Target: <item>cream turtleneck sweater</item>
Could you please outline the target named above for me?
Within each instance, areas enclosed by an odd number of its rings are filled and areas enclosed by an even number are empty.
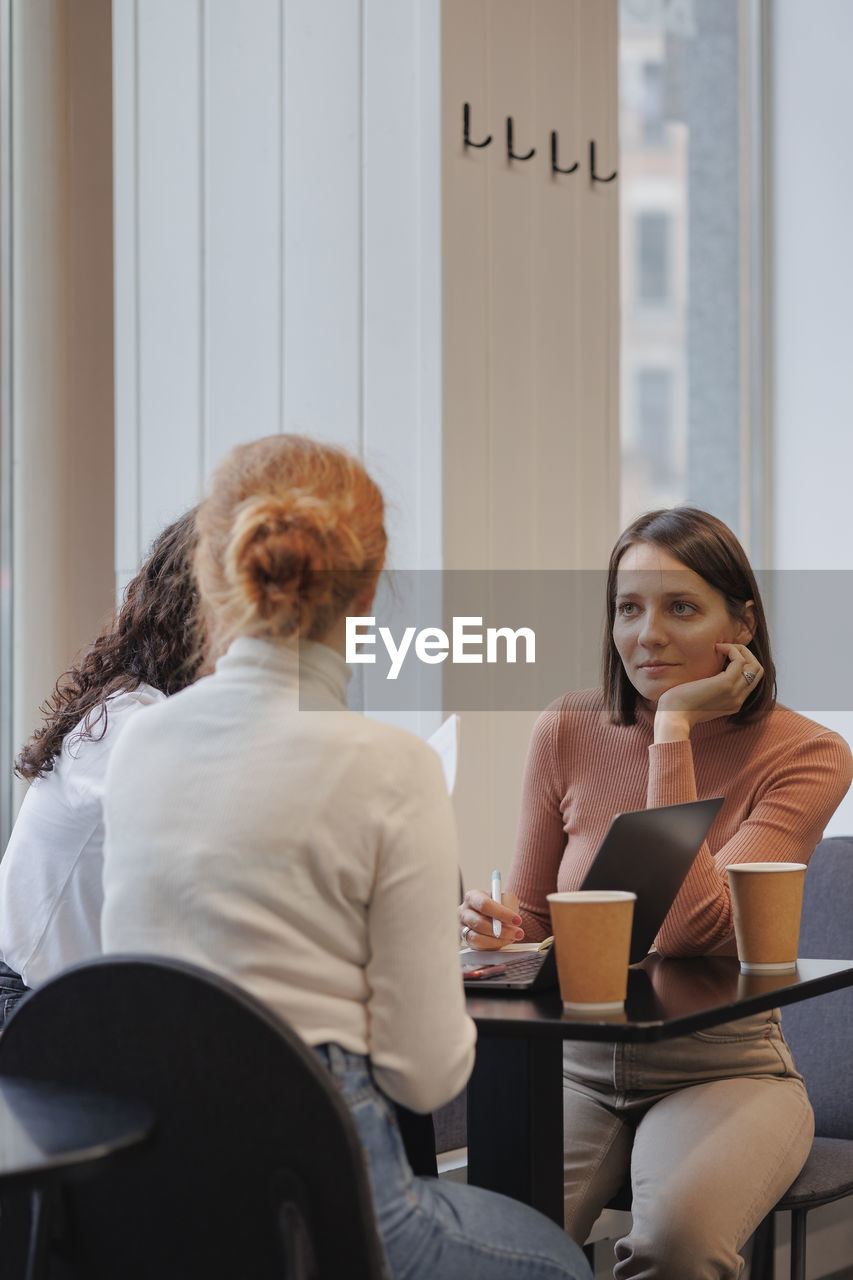
[[[106,777],[103,939],[104,951],[144,952],[177,957],[223,973],[281,1014],[310,1045],[331,1042],[370,1057],[377,1082],[390,1097],[416,1110],[429,1111],[459,1093],[473,1066],[475,1028],[465,1012],[458,953],[456,835],[438,755],[415,735],[350,712],[344,702],[349,669],[338,654],[320,644],[273,643],[244,637],[234,642],[211,676],[134,718],[117,745]]]
[[[833,732],[779,705],[759,722],[742,725],[721,718],[694,726],[689,741],[653,744],[653,713],[641,703],[634,726],[614,726],[606,721],[600,689],[567,694],[545,709],[534,729],[526,767],[518,839],[507,887],[518,894],[527,939],[537,940],[551,933],[546,893],[578,888],[615,813],[723,795],[726,799],[658,935],[656,946],[663,955],[687,955],[721,951],[734,953],[732,910],[725,869],[729,864],[750,861],[808,861],[826,823],[851,784],[851,752],[845,741]]]

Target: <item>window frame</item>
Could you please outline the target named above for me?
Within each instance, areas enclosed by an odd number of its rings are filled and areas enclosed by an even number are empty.
[[[13,539],[12,342],[12,264],[11,231],[12,134],[11,30],[11,0],[0,0],[0,855],[8,840],[13,820],[13,712],[14,690],[12,619],[13,603],[12,566]]]

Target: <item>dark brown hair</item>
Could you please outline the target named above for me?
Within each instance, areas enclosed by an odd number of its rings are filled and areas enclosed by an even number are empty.
[[[215,471],[209,495],[198,511],[197,577],[210,629],[223,636],[246,635],[278,639],[299,635],[312,640],[321,639],[361,591],[374,586],[384,563],[386,541],[382,493],[358,460],[344,450],[303,436],[282,434],[235,447]]]
[[[730,720],[743,723],[761,718],[771,710],[776,700],[776,678],[765,615],[757,583],[743,548],[731,530],[716,517],[697,508],[687,506],[653,511],[638,518],[622,534],[611,552],[607,582],[607,620],[603,651],[603,686],[606,705],[612,724],[634,724],[637,694],[627,675],[613,639],[617,572],[623,554],[632,544],[643,543],[659,546],[701,577],[724,597],[730,616],[743,621],[745,605],[751,600],[754,607],[754,632],[748,646],[763,668],[765,674]]]
[[[53,693],[41,709],[46,721],[21,751],[14,771],[27,781],[51,772],[67,735],[80,724],[79,739],[101,739],[107,727],[107,699],[116,692],[132,690],[145,683],[169,696],[193,682],[203,659],[199,622],[198,595],[192,571],[196,542],[195,507],[173,523],[155,541],[144,564],[126,588],[123,604],[114,619],[104,628],[82,658],[60,677]]]

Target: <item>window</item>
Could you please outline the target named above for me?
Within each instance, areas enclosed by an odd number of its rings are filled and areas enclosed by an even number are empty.
[[[664,107],[664,68],[659,62],[645,62],[642,66],[641,102],[640,109],[643,141],[645,146],[650,147],[664,146],[666,137]]]
[[[764,442],[762,296],[762,50],[765,0],[620,0],[620,159],[622,328],[621,333],[622,519],[626,524],[644,509],[686,501],[713,511],[737,531],[756,563],[764,551]]]
[[[649,459],[655,484],[662,487],[671,485],[674,459],[674,447],[672,437],[673,407],[673,375],[668,369],[646,368],[638,371],[636,392],[637,414],[637,446],[640,453]]]
[[[646,212],[638,214],[636,229],[636,275],[638,300],[647,304],[665,303],[670,295],[670,219],[668,213]]]

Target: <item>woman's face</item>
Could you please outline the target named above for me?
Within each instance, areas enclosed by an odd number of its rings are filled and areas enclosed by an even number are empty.
[[[618,564],[613,639],[629,679],[641,697],[654,704],[668,688],[717,675],[726,665],[726,656],[715,649],[715,643],[748,643],[751,638],[751,603],[745,609],[745,622],[731,617],[723,595],[663,548],[642,541],[628,547]]]

